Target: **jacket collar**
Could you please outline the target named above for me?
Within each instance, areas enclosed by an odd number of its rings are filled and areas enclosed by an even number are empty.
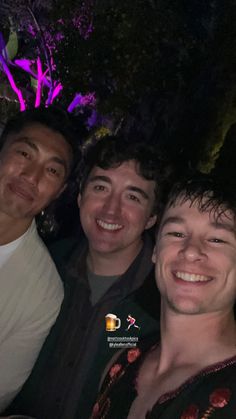
[[[143,244],[142,248],[128,269],[118,279],[104,296],[101,300],[105,300],[108,297],[114,296],[118,293],[122,296],[126,296],[140,287],[153,268],[152,257],[154,243],[149,232],[145,231],[143,235]],[[88,243],[85,236],[76,247],[73,252],[67,265],[68,270],[70,274],[77,281],[82,282],[88,286],[87,276],[86,261],[88,249]]]

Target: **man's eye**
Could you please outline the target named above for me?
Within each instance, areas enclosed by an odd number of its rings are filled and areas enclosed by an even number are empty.
[[[226,241],[222,239],[216,238],[211,238],[209,241],[213,243],[226,243]]]
[[[48,167],[47,170],[50,174],[57,176],[61,175],[60,174],[58,170],[56,168],[52,167]]]
[[[104,191],[105,190],[105,186],[103,185],[95,185],[94,188],[94,190],[99,191]]]
[[[17,153],[25,158],[30,158],[30,157],[29,153],[24,150],[17,150]]]
[[[172,232],[168,232],[167,235],[170,236],[176,237],[179,238],[183,238],[184,236],[184,234],[180,232],[176,232],[174,231]]]
[[[140,202],[140,200],[136,195],[130,194],[129,195],[129,199],[136,202]]]

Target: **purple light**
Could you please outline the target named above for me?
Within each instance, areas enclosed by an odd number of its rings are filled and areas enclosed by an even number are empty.
[[[36,37],[36,32],[34,28],[31,24],[28,24],[27,28],[28,32],[29,33],[34,37]]]
[[[93,127],[95,126],[98,120],[98,115],[96,111],[94,110],[93,110],[90,116],[87,120],[87,123],[88,127],[92,128]]]
[[[67,111],[71,113],[75,108],[76,107],[81,105],[82,95],[77,93],[76,93],[74,98],[70,104],[67,109]]]
[[[23,59],[16,59],[14,62],[17,66],[21,68],[25,71],[32,75],[33,75],[33,73],[30,67],[31,67],[33,61],[31,60],[26,59],[22,58]]]
[[[9,81],[11,87],[16,94],[20,105],[20,110],[23,111],[27,108],[21,90],[17,87],[10,69],[10,67],[18,68],[27,73],[37,81],[37,84],[35,96],[35,108],[39,107],[41,104],[43,93],[43,89],[44,87],[48,89],[48,96],[45,102],[45,107],[50,106],[63,89],[63,87],[60,81],[52,79],[52,71],[56,69],[52,54],[53,46],[46,45],[50,53],[50,54],[46,63],[46,70],[43,72],[43,64],[39,56],[35,59],[31,59],[23,58],[12,61],[8,59],[5,42],[0,31],[0,68],[6,75]],[[95,91],[84,95],[80,93],[76,93],[72,101],[67,108],[68,112],[72,112],[75,108],[79,108],[79,113],[82,108],[87,106],[91,108],[94,108],[96,104],[96,100]],[[92,115],[90,123],[92,124],[96,119],[96,112]]]
[[[2,65],[4,71],[7,76],[9,81],[12,88],[15,92],[18,97],[20,105],[20,111],[24,111],[26,108],[24,100],[20,89],[18,89],[16,85],[13,77],[1,53],[0,54],[0,62]]]
[[[6,49],[6,45],[3,38],[1,31],[0,33],[0,53],[4,59],[4,60],[8,60],[7,52]]]
[[[76,107],[81,107],[88,106],[93,107],[96,105],[96,101],[95,92],[91,93],[89,93],[83,96],[81,93],[76,93],[74,98],[70,104],[67,109],[67,111],[71,113]]]
[[[37,82],[38,80],[36,92],[35,105],[36,108],[40,106],[41,100],[42,83],[44,75],[43,76],[42,68],[42,64],[40,59],[38,56],[37,61],[37,75],[38,73]]]
[[[35,103],[35,107],[39,107],[41,103],[42,91],[43,86],[49,87],[49,93],[48,98],[46,102],[46,106],[51,105],[54,100],[59,94],[63,88],[62,83],[55,81],[53,86],[50,80],[46,77],[49,71],[47,68],[44,73],[42,67],[42,63],[40,57],[37,57],[36,63],[37,65],[37,70],[36,72],[31,69],[32,65],[34,65],[36,61],[23,58],[21,59],[16,59],[14,62],[15,65],[23,70],[32,76],[33,78],[37,80],[37,85]],[[23,98],[20,91],[17,89],[15,84],[13,85],[14,81],[12,77],[9,69],[7,65],[4,60],[3,70],[7,75],[10,82],[11,86],[17,94],[18,97],[21,104],[21,109],[24,110],[22,107],[22,102]],[[54,65],[52,58],[51,60],[51,64]],[[9,78],[11,75],[11,80]],[[10,62],[12,65],[14,64]]]
[[[22,59],[17,59],[14,61],[15,65],[16,65],[21,68],[28,73],[34,78],[37,80],[38,79],[38,75],[29,67],[34,64],[34,60]],[[48,87],[50,87],[50,83],[49,82],[45,76],[48,70],[47,69],[43,76],[43,84],[47,86]]]
[[[59,82],[54,88],[52,96],[51,103],[53,102],[56,97],[60,93],[63,88],[62,84]]]

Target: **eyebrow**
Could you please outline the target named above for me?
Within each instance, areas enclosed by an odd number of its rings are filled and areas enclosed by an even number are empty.
[[[225,230],[231,232],[233,232],[235,235],[235,230],[234,226],[228,223],[221,222],[215,221],[210,223],[212,227],[216,228],[217,229],[222,230],[220,229]]]
[[[235,230],[233,225],[229,224],[230,223],[216,221],[212,221],[211,223],[210,221],[210,226],[219,230],[225,230],[229,232],[231,232],[235,234]],[[171,216],[167,218],[163,221],[162,228],[166,225],[169,224],[174,223],[178,224],[183,225],[185,222],[184,218],[176,216]]]
[[[88,183],[93,183],[97,181],[101,181],[111,184],[111,181],[109,177],[101,175],[97,175],[95,176],[89,177],[88,179]]]
[[[28,145],[32,150],[38,152],[39,150],[38,146],[32,141],[27,137],[20,137],[14,141],[13,144],[16,143],[24,143]],[[57,156],[54,156],[50,158],[50,160],[59,164],[63,166],[65,170],[65,173],[68,174],[69,170],[65,161],[65,160]]]
[[[24,143],[28,145],[31,148],[36,151],[39,151],[37,146],[34,142],[30,141],[27,137],[21,137],[17,138],[14,142],[13,140],[12,144],[18,143],[21,142],[19,143]]]
[[[173,216],[169,216],[171,217],[167,217],[163,222],[161,226],[163,228],[165,225],[173,223],[180,224],[184,224],[184,219],[181,217]]]
[[[107,183],[111,185],[112,183],[111,179],[109,177],[102,175],[95,175],[97,176],[93,176],[88,179],[88,183],[93,183],[97,181],[102,181]],[[144,190],[136,186],[133,186],[131,185],[127,187],[127,190],[138,193],[146,200],[149,200],[150,197],[148,195]]]

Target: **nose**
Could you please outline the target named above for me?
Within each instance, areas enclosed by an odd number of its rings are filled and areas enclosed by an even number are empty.
[[[24,169],[22,173],[22,177],[28,182],[35,186],[37,185],[42,175],[42,168],[38,165],[35,164],[35,162],[31,162],[31,163],[26,166],[28,167],[24,167]]]
[[[181,253],[186,260],[192,262],[199,261],[206,257],[206,254],[204,250],[204,245],[201,241],[199,238],[199,240],[191,238],[188,238],[184,243],[182,249],[181,248]]]
[[[121,204],[121,200],[119,196],[117,194],[113,193],[112,192],[105,200],[104,205],[103,207],[107,214],[111,214],[112,215],[116,214],[120,212]]]

